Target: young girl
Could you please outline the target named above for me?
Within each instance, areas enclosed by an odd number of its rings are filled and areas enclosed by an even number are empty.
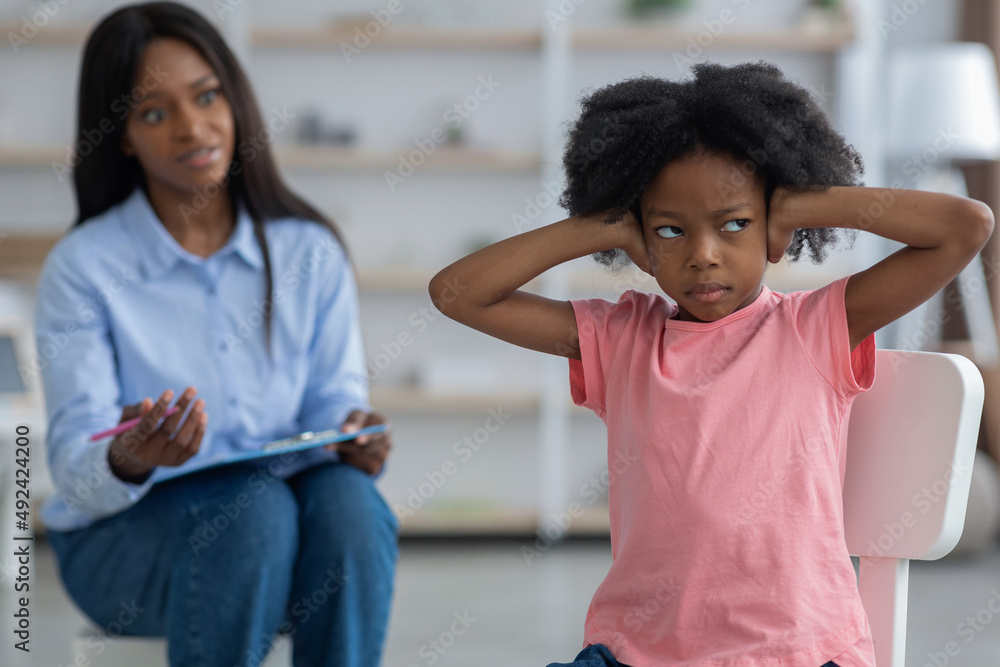
[[[42,509],[68,594],[97,625],[135,635],[166,636],[170,665],[258,665],[279,631],[292,638],[296,665],[371,667],[379,662],[386,631],[396,555],[396,521],[371,481],[391,447],[391,436],[362,436],[333,450],[272,457],[251,465],[217,465],[265,442],[308,430],[352,430],[385,421],[368,406],[355,281],[336,228],[284,186],[274,165],[264,124],[242,70],[216,30],[196,12],[175,3],[127,6],[106,17],[90,36],[83,55],[74,180],[80,218],[47,258],[38,288],[37,347],[48,350],[43,376],[49,420],[47,457],[58,493]],[[120,435],[91,441],[89,436],[138,415],[143,421]],[[160,423],[175,396],[177,412]]]
[[[857,187],[862,163],[803,90],[785,79],[775,67],[761,63],[735,66],[699,65],[685,83],[643,77],[608,86],[587,98],[564,153],[568,185],[561,202],[573,217],[494,244],[452,264],[434,277],[429,289],[443,313],[485,333],[527,348],[568,357],[572,398],[602,417],[608,428],[608,460],[633,462],[614,466],[609,492],[613,565],[594,596],[586,620],[584,650],[571,665],[798,667],[873,667],[875,656],[843,534],[841,487],[846,429],[853,399],[871,386],[875,372],[874,332],[928,299],[955,277],[983,246],[993,229],[993,213],[978,201],[924,192]],[[812,291],[780,295],[761,283],[767,263],[800,256],[805,248],[817,262],[837,236],[831,228],[864,229],[908,246],[864,271]],[[628,290],[615,304],[600,300],[556,301],[518,290],[553,265],[593,253],[623,253],[655,279],[668,298]],[[447,284],[463,286],[457,298],[439,298]],[[766,504],[748,502],[759,493],[769,494]]]

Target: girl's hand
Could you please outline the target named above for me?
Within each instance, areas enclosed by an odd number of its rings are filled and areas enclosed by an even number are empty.
[[[143,417],[142,421],[131,429],[115,437],[110,446],[108,456],[110,468],[115,475],[124,481],[142,484],[157,465],[178,466],[196,454],[205,432],[208,416],[204,411],[204,400],[198,399],[185,419],[184,414],[197,393],[193,387],[188,387],[176,403],[178,410],[156,427],[169,407],[173,394],[172,390],[165,391],[154,404],[148,397],[138,404],[124,406],[119,424],[135,417]]]
[[[356,439],[328,445],[326,449],[337,450],[342,461],[354,466],[371,475],[378,473],[385,461],[392,446],[392,438],[390,429],[380,433],[359,436]],[[355,410],[349,414],[341,426],[340,430],[346,433],[353,432],[369,426],[386,423],[386,418],[377,412],[367,413],[360,410]]]
[[[623,219],[616,223],[622,233],[622,241],[618,247],[624,250],[633,263],[647,274],[653,275],[649,254],[645,242],[641,224],[636,218],[631,210],[624,214]]]
[[[795,196],[783,187],[779,187],[772,193],[767,220],[767,257],[769,262],[774,263],[780,262],[793,239],[796,228],[787,222],[786,207],[789,198]]]

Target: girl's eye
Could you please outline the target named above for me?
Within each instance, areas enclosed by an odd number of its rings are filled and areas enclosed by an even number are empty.
[[[151,124],[155,124],[162,120],[164,116],[163,109],[155,108],[142,112],[141,117],[144,122]]]
[[[655,232],[662,238],[675,238],[679,236],[683,231],[677,227],[673,226],[664,226],[662,227],[656,228]]]
[[[740,231],[748,226],[750,222],[748,219],[738,219],[736,220],[729,221],[724,224],[723,229],[726,231],[732,231],[730,232]]]
[[[208,104],[212,102],[218,95],[220,91],[219,89],[211,89],[201,94],[198,98],[199,102],[204,104]]]

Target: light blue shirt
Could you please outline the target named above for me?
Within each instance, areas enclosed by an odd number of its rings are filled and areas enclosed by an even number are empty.
[[[290,219],[265,223],[273,277],[270,304],[265,299],[264,261],[248,214],[241,210],[228,244],[206,259],[184,250],[162,225],[140,188],[126,200],[75,229],[61,239],[46,260],[38,286],[36,336],[48,417],[48,462],[57,493],[44,504],[41,517],[51,530],[71,530],[130,507],[146,494],[154,484],[259,447],[261,443],[309,430],[337,429],[353,409],[370,410],[355,279],[341,246],[327,228],[310,221]],[[89,435],[117,426],[123,407],[172,389],[177,398],[187,386],[195,386],[210,418],[198,453],[179,467],[157,467],[143,485],[123,482],[111,473],[107,459],[111,437],[91,442]],[[285,456],[269,469],[281,478],[337,455],[322,448]],[[265,345],[264,313],[273,306],[270,360]]]

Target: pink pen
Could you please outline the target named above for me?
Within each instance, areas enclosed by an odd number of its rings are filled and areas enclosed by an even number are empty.
[[[90,441],[95,441],[103,438],[120,434],[130,429],[139,424],[143,417],[137,417],[121,423],[117,427],[104,431],[95,434],[90,437]],[[163,417],[164,419],[177,412],[179,408],[175,406],[167,409]]]

